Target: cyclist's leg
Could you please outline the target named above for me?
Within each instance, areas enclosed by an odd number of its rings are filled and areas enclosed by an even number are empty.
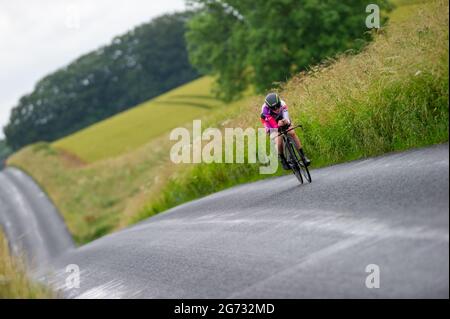
[[[296,145],[297,149],[302,149],[302,145],[300,140],[298,136],[297,135],[294,130],[292,130],[287,133],[293,138]]]
[[[271,128],[270,131],[270,137],[274,139],[276,147],[277,147],[278,153],[278,154],[282,154],[284,153],[283,148],[283,140],[281,136],[276,136],[279,134],[277,128]]]
[[[276,141],[279,155],[280,154],[284,154],[284,146],[283,148],[284,144],[283,139],[281,136],[278,136],[276,139]]]
[[[284,145],[283,138],[280,136],[276,136],[280,133],[278,133],[278,129],[275,129],[271,130],[271,137],[275,139],[275,144],[277,148],[278,152],[279,159],[281,163],[284,170],[289,170],[290,168],[290,166],[287,161],[284,152]]]

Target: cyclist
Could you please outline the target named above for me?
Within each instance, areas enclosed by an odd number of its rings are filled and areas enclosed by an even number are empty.
[[[288,129],[292,127],[289,117],[287,104],[283,100],[282,101],[277,93],[271,93],[266,96],[265,101],[262,107],[261,117],[261,121],[265,128],[267,133],[274,137],[278,133],[280,129]],[[275,141],[279,155],[279,159],[282,165],[283,169],[287,170],[291,169],[283,153],[283,140],[281,136],[275,137]],[[304,152],[300,141],[294,130],[292,130],[287,133],[294,139],[296,146],[306,165],[309,166],[311,162],[307,157]]]

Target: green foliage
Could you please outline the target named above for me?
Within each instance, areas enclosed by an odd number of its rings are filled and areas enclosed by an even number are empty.
[[[269,0],[265,1],[235,0],[220,1],[200,0],[192,0],[188,3],[200,5],[200,9],[195,17],[189,21],[186,35],[190,60],[201,72],[213,74],[218,76],[216,92],[220,97],[230,100],[236,97],[250,85],[254,86],[259,93],[274,86],[278,82],[284,82],[293,75],[313,64],[319,63],[322,59],[350,49],[360,49],[370,36],[365,24],[367,0],[345,1],[336,0],[328,1],[306,0]],[[381,9],[388,10],[392,8],[386,0],[372,1],[379,4]]]
[[[114,38],[110,44],[81,57],[69,65],[47,76],[38,82],[33,92],[22,97],[17,105],[12,111],[9,123],[4,129],[8,144],[15,149],[39,140],[52,141],[133,106],[196,78],[198,74],[189,64],[184,37],[186,20],[190,17],[191,13],[179,13],[156,18],[149,23],[144,24],[121,36]]]
[[[8,146],[4,140],[0,140],[0,167],[4,166],[3,165],[4,160],[12,153],[12,151]]]

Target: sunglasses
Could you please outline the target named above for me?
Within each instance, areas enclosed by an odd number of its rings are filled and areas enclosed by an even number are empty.
[[[281,108],[281,105],[276,105],[278,106],[273,106],[272,108],[273,110],[277,110]]]

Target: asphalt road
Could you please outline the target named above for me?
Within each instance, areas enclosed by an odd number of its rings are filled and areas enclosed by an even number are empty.
[[[70,249],[63,253],[64,247],[55,247],[61,256],[52,259],[53,271],[45,279],[70,298],[377,298],[449,298],[449,150],[446,144],[313,170],[313,184],[300,186],[293,175],[270,179],[229,189],[175,208],[122,231],[109,235],[77,249]],[[80,288],[67,288],[65,284],[68,274],[65,267],[70,264],[77,264],[80,270]],[[379,288],[366,288],[367,265],[376,265],[379,270]],[[15,172],[7,172],[0,176],[1,220],[4,224],[3,208],[9,197],[5,179]],[[57,255],[51,246],[42,244],[48,251],[47,255]],[[36,225],[42,216],[36,212]],[[28,248],[36,249],[35,244],[28,244]],[[14,210],[14,204],[7,205],[10,210]],[[25,200],[32,192],[23,195]]]
[[[14,253],[25,257],[32,271],[47,268],[58,257],[74,248],[74,244],[63,220],[52,203],[31,177],[19,170],[13,167],[0,171],[0,224],[9,241],[10,247]]]

